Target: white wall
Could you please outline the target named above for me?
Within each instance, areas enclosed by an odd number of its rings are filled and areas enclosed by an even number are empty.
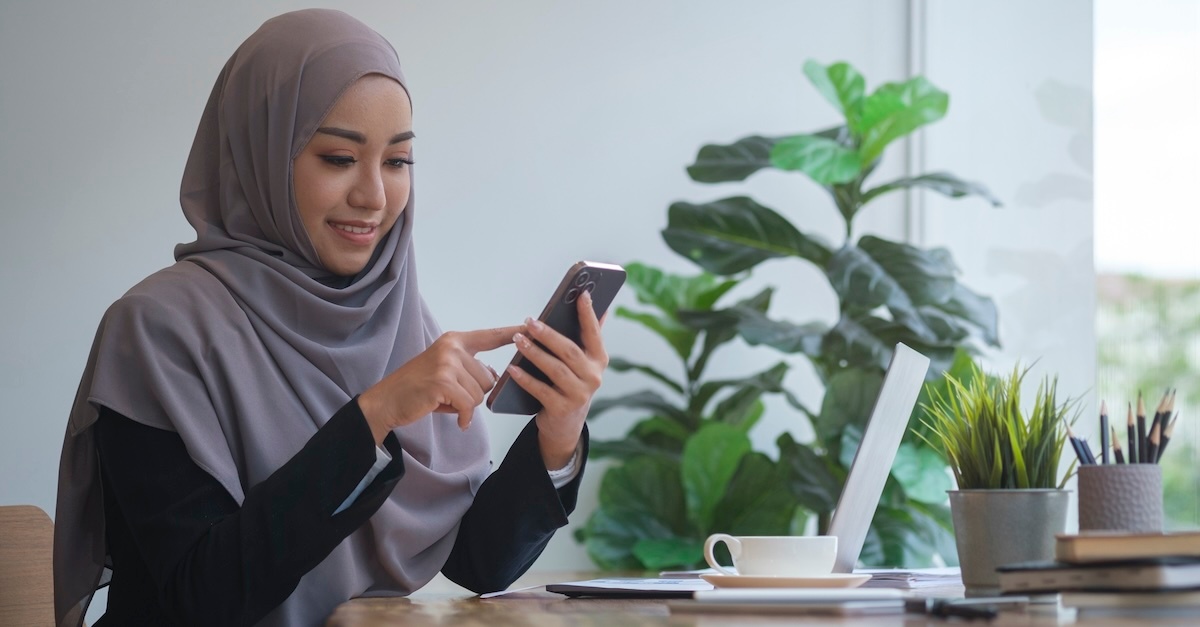
[[[839,220],[826,195],[798,175],[762,174],[747,185],[708,187],[689,182],[683,169],[702,143],[822,128],[838,118],[806,83],[800,69],[805,59],[851,61],[873,85],[908,75],[909,3],[866,0],[831,2],[757,1],[611,0],[603,3],[364,1],[337,4],[374,27],[396,46],[414,94],[419,210],[418,254],[423,291],[447,329],[512,324],[537,311],[565,268],[574,260],[645,261],[677,271],[694,271],[659,239],[670,201],[697,201],[746,192],[792,217],[801,228],[839,240]],[[104,3],[6,2],[0,5],[0,260],[0,426],[0,503],[29,502],[53,511],[57,460],[64,422],[98,319],[107,305],[141,277],[171,262],[171,246],[192,237],[176,202],[179,179],[199,115],[219,68],[238,43],[269,16],[307,4],[286,1],[178,3],[124,1]],[[1049,12],[1040,2],[936,2],[929,8],[928,76],[952,94],[951,116],[930,135],[928,163],[986,181],[1009,203],[1003,211],[969,200],[945,209],[933,198],[925,215],[929,242],[950,243],[970,285],[999,297],[1007,354],[1034,358],[1047,353],[1045,308],[1021,289],[1043,290],[1042,277],[1027,277],[1003,252],[1045,249],[1063,268],[1063,288],[1086,295],[1057,310],[1054,354],[1042,361],[1079,381],[1091,381],[1090,240],[1090,202],[1037,210],[1017,199],[1025,184],[1067,168],[1067,130],[1043,122],[1050,136],[1024,122],[1038,117],[1033,90],[1049,79],[1090,90],[1090,11],[1086,2],[1057,3],[1047,24],[1026,17]],[[766,263],[756,278],[783,285],[773,311],[797,321],[834,318],[835,301],[820,275],[796,262]],[[605,330],[610,353],[673,368],[668,352],[628,322],[613,320]],[[904,200],[881,201],[857,226],[890,237],[906,233]],[[585,567],[588,561],[567,530],[556,538],[536,568]],[[713,373],[745,374],[779,359],[770,350],[733,349]],[[781,428],[805,432],[797,415],[775,407],[755,434],[766,451]],[[520,427],[512,417],[490,417],[497,460]],[[592,425],[597,437],[616,437],[637,417],[613,414]],[[820,402],[811,375],[800,360],[791,381],[809,403]],[[576,525],[590,512],[601,471],[588,473]],[[603,395],[642,387],[631,377],[609,376]],[[904,173],[904,150],[896,147],[878,177]],[[1033,148],[1014,137],[1016,132],[1040,136]],[[512,353],[499,350],[490,360],[499,367]],[[958,31],[959,22],[975,24],[978,32]],[[1051,68],[1031,76],[1028,66]]]
[[[985,183],[1006,205],[998,210],[974,210],[961,202],[930,194],[924,200],[925,244],[950,247],[969,285],[996,298],[1000,314],[1002,350],[991,359],[996,368],[1009,369],[1015,361],[1034,365],[1033,376],[1060,375],[1060,391],[1083,398],[1080,434],[1091,435],[1096,452],[1098,404],[1093,397],[1095,377],[1092,154],[1092,8],[1089,1],[956,3],[942,0],[928,3],[925,44],[926,72],[951,94],[950,116],[925,134],[925,169],[948,170]]]

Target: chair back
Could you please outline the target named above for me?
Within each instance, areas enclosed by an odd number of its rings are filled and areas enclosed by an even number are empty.
[[[34,505],[0,506],[0,625],[7,627],[45,627],[54,625],[52,566],[53,544],[53,522],[43,510]]]

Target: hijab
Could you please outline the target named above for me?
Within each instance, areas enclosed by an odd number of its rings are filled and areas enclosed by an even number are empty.
[[[238,48],[221,71],[202,116],[181,183],[181,206],[197,238],[175,248],[176,263],[146,278],[109,307],[100,324],[70,414],[61,458],[54,555],[56,618],[60,626],[80,624],[95,588],[107,576],[103,502],[92,427],[104,406],[140,423],[179,434],[192,460],[217,480],[240,505],[247,490],[289,460],[342,405],[429,346],[441,333],[418,291],[412,238],[415,201],[411,190],[406,209],[358,276],[338,277],[323,268],[303,226],[293,196],[292,163],[343,92],[364,74],[380,74],[405,85],[396,53],[384,38],[343,12],[305,9],[268,20]],[[451,551],[460,521],[489,470],[488,445],[482,421],[461,433],[454,415],[434,414],[395,431],[403,447],[404,477],[379,511],[303,578],[291,596],[263,620],[264,625],[320,624],[337,604],[355,596],[412,593],[437,574]]]

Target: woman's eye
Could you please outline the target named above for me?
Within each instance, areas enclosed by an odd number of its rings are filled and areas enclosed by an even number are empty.
[[[411,165],[415,162],[413,160],[405,158],[395,158],[393,159],[389,159],[385,162],[388,166],[400,169],[405,167],[407,165]]]
[[[353,157],[332,155],[322,155],[321,158],[325,162],[338,167],[348,167],[357,162]]]

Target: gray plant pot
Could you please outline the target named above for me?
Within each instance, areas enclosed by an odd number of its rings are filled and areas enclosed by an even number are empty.
[[[1029,561],[1054,559],[1055,535],[1065,531],[1070,494],[1068,490],[1046,489],[1011,490],[953,490],[949,492],[956,543],[967,596],[990,596],[998,593],[998,574],[995,569],[999,565]]]

